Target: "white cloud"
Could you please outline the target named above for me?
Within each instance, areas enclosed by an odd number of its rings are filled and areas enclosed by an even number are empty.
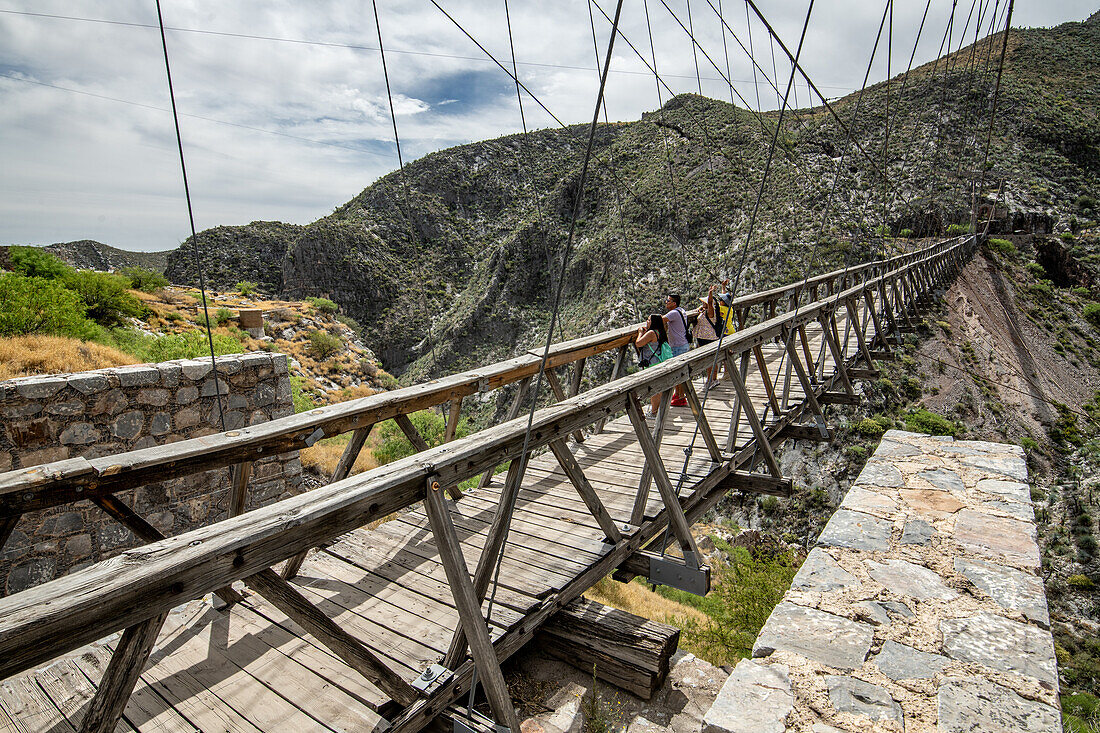
[[[327,213],[396,165],[389,108],[371,5],[334,0],[307,3],[194,0],[165,4],[167,35],[197,227],[270,219],[305,223]],[[0,242],[46,243],[87,237],[124,247],[150,249],[174,246],[189,233],[155,7],[144,0],[90,0],[77,4],[55,0],[15,0],[0,16]],[[430,3],[380,3],[381,24],[403,152],[408,160],[449,145],[520,131],[513,82]],[[584,0],[549,3],[515,0],[510,5],[520,79],[565,123],[590,121],[598,82],[588,7]],[[719,78],[728,63],[739,92],[754,106],[753,67],[728,32],[724,51],[716,0],[692,0],[694,33],[719,70],[699,53],[659,0],[647,0],[659,69],[674,93],[696,90],[696,58],[704,93],[728,100],[729,89]],[[816,4],[803,55],[804,64],[827,95],[839,95],[859,85],[882,10],[859,0],[822,0]],[[606,95],[611,120],[633,120],[659,104],[654,79],[623,38],[618,38]],[[441,1],[442,6],[508,68],[512,67],[503,2]],[[1049,24],[1086,17],[1094,8],[1073,0],[1017,7],[1017,24]],[[923,6],[896,5],[891,71],[904,70]],[[768,17],[791,48],[795,48],[807,6],[802,0],[768,2]],[[649,32],[640,0],[626,1],[620,28],[648,61]],[[934,0],[917,62],[935,57],[950,2]],[[747,46],[744,3],[722,0],[723,16]],[[773,53],[760,23],[753,21],[752,38],[758,62],[771,75]],[[557,124],[526,95],[524,103],[529,128]],[[594,11],[599,53],[605,50],[610,24]],[[775,92],[765,85],[758,91],[763,108],[775,108]],[[686,25],[687,0],[666,0]],[[872,72],[872,82],[886,76],[884,53]],[[776,70],[784,81],[789,70],[777,48]],[[613,0],[597,0],[605,12],[613,13]],[[806,88],[797,88],[799,104],[809,101]],[[44,17],[40,14],[78,17],[86,20]]]

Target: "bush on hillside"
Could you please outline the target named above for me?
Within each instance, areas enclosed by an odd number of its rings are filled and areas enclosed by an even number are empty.
[[[48,279],[56,279],[65,278],[76,271],[57,257],[38,248],[22,246],[12,246],[9,250],[9,256],[14,272],[31,277],[38,277]]]
[[[191,331],[161,336],[153,336],[130,329],[114,329],[110,334],[110,342],[120,350],[133,355],[143,362],[157,362],[175,359],[209,357],[210,347],[205,331]],[[241,346],[238,340],[224,334],[214,333],[213,338],[215,355],[221,355],[241,353]]]
[[[161,289],[168,285],[168,280],[162,273],[138,266],[133,266],[120,269],[119,273],[130,281],[131,287],[144,292],[151,293]]]
[[[323,313],[330,314],[336,313],[339,309],[339,306],[334,302],[325,298],[310,297],[305,299],[307,302],[319,311]]]
[[[964,235],[970,233],[970,229],[969,225],[957,224],[952,224],[947,227],[947,236],[955,236]]]
[[[128,292],[130,282],[122,276],[81,269],[65,279],[67,287],[78,294],[85,304],[87,316],[101,325],[109,327],[121,324],[126,316],[141,316],[147,311],[146,306],[132,294]]]
[[[231,320],[233,319],[232,311],[224,307],[219,307],[215,314],[215,320],[219,326],[223,326]]]
[[[1002,239],[992,238],[988,240],[987,244],[990,249],[998,254],[1011,259],[1016,257],[1017,252],[1016,247],[1010,241]]]
[[[1095,328],[1100,329],[1100,303],[1089,303],[1084,306],[1082,313],[1084,319],[1090,323]]]
[[[318,359],[326,359],[338,352],[343,345],[342,341],[336,336],[331,334],[326,331],[312,331],[309,335],[309,350],[311,355]]]
[[[257,285],[255,282],[249,281],[241,281],[236,283],[235,287],[242,296],[250,296],[255,292]]]
[[[0,336],[11,336],[30,334],[45,334],[79,336],[87,331],[89,325],[85,316],[85,305],[78,295],[56,281],[40,277],[27,277],[16,274],[0,275]]]
[[[923,408],[919,408],[913,412],[904,415],[903,419],[908,430],[933,435],[940,435],[957,437],[961,431],[960,425]]]

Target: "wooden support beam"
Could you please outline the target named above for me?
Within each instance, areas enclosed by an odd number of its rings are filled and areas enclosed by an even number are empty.
[[[525,467],[525,459],[522,457],[512,460],[508,467],[504,486],[473,577],[473,587],[479,606],[485,596],[504,545],[520,488]],[[455,631],[448,651],[443,661],[443,667],[453,668],[465,652],[467,645],[464,629],[460,626]]]
[[[719,486],[725,491],[734,490],[751,493],[755,493],[785,497],[789,497],[793,491],[792,479],[785,477],[777,477],[745,471],[735,471],[720,482]]]
[[[847,371],[849,377],[854,380],[864,380],[871,381],[879,379],[881,376],[881,372],[875,369],[863,369],[849,368]]]
[[[773,476],[780,477],[781,473],[778,463],[773,453],[767,436],[764,431],[745,384],[738,376],[733,383],[744,406],[744,411],[756,440],[756,447],[761,452],[768,467]]]
[[[567,397],[555,372],[552,369],[546,368],[545,375],[557,401],[560,402],[565,401]],[[577,430],[573,432],[574,439],[581,444],[584,440],[583,431]]]
[[[650,484],[652,480],[652,470],[647,463],[643,468],[638,490],[633,507],[631,517],[631,524],[636,526],[641,524],[644,518],[644,513],[648,500]],[[655,443],[658,447],[661,445],[666,422],[665,420],[671,398],[672,390],[667,390],[661,394],[652,435]]]
[[[80,733],[110,733],[114,732],[136,683],[147,663],[158,635],[167,617],[167,611],[125,630],[107,667],[97,690],[86,711],[80,727]]]
[[[251,474],[252,462],[245,461],[234,465],[231,469],[231,498],[228,515],[234,517],[244,513],[247,499],[248,482]]]
[[[897,355],[893,351],[875,350],[871,350],[870,354],[872,358],[877,361],[894,361],[897,359]]]
[[[855,394],[849,395],[849,394],[830,392],[826,392],[818,396],[818,400],[820,404],[839,404],[852,406],[861,404],[861,398]]]
[[[730,383],[736,384],[738,377],[742,382],[747,378],[749,353],[746,351],[741,353],[739,368],[733,368],[733,357],[728,351],[725,355],[726,373]],[[743,410],[742,399],[739,391],[735,396],[733,409],[731,413],[729,432],[726,449],[727,452],[732,452],[735,447],[735,442],[739,429],[741,414]]]
[[[805,395],[805,399],[809,404],[813,413],[817,418],[820,426],[826,426],[827,422],[822,408],[816,397],[816,389],[809,378],[805,368],[800,359],[792,339],[793,334],[785,331],[782,336],[790,362],[794,368]]]
[[[789,424],[780,431],[779,439],[808,440],[819,442],[829,442],[835,438],[835,431],[829,428],[827,436],[822,436],[821,432],[817,425],[803,424]]]
[[[394,419],[397,424],[412,444],[416,452],[427,451],[430,447],[426,441],[419,433],[407,415],[403,414],[397,414]],[[462,498],[462,491],[455,485],[446,486],[446,491],[451,498],[457,500]]]
[[[17,525],[21,517],[21,514],[17,514],[0,518],[0,550],[2,550],[5,544]]]
[[[698,426],[712,461],[717,463],[721,462],[724,458],[704,412],[701,402],[691,380],[687,380],[684,384],[686,397],[693,416]]]
[[[586,363],[586,358],[583,357],[574,362],[570,392],[570,398],[580,393],[584,367]]]
[[[643,409],[636,395],[632,392],[627,395],[627,411],[647,464],[651,467],[656,484],[668,513],[673,534],[679,541],[685,555],[690,551],[696,559],[700,560],[701,556],[680,503],[666,472],[657,446],[649,432],[643,413]]]
[[[761,375],[770,406],[777,419],[782,414],[782,410],[779,404],[764,356],[762,351],[762,347],[758,345],[753,348],[754,357]]]
[[[154,542],[164,539],[164,535],[150,524],[123,501],[113,494],[92,497],[92,502],[113,518],[131,530],[139,540],[148,543]],[[227,586],[215,591],[216,595],[226,603],[231,605],[242,600],[242,596],[231,587]]]
[[[823,332],[823,339],[827,344],[834,362],[834,367],[846,394],[851,395],[855,393],[847,373],[846,360],[835,338],[835,322],[832,315],[827,318],[823,317],[820,321]]]
[[[447,423],[445,429],[444,442],[449,442],[454,439],[461,415],[461,410],[463,399],[462,395],[448,402],[449,407]]]
[[[366,440],[374,426],[373,423],[354,430],[348,444],[345,448],[328,483],[334,483],[348,477],[364,445]],[[289,580],[296,576],[308,554],[308,550],[304,550],[288,559],[282,570],[281,575],[285,580]]]
[[[245,584],[281,611],[337,656],[401,705],[407,706],[418,698],[418,692],[399,675],[388,667],[360,642],[322,612],[296,589],[271,569],[267,569],[244,579]]]
[[[558,462],[591,513],[605,534],[606,539],[612,544],[616,544],[622,540],[622,535],[618,527],[610,516],[595,490],[584,474],[580,465],[571,451],[563,440],[558,439],[550,442],[550,447]]]
[[[509,409],[505,422],[509,422],[517,417],[528,392],[533,377],[528,377],[519,382],[516,395]],[[479,489],[484,489],[491,482],[493,474],[493,468],[488,469],[490,470],[485,471],[480,480],[478,486]]]
[[[875,341],[882,345],[883,349],[883,353],[891,353],[887,339],[887,335],[877,309],[872,291],[868,289],[863,291],[863,297],[867,311],[869,312],[875,328]]]
[[[627,353],[630,345],[625,343],[617,352],[615,360],[609,381],[614,381],[619,378],[625,363]],[[607,421],[607,418],[601,418],[596,424],[593,432],[597,435],[601,433]]]
[[[536,637],[542,649],[590,675],[595,667],[596,677],[648,701],[662,685],[669,671],[671,657],[678,645],[680,630],[673,626],[653,621],[582,598],[575,601],[556,613],[540,627]]]
[[[429,476],[424,505],[465,634],[469,641],[470,650],[495,719],[515,732],[521,730],[489,634],[488,628],[481,611],[453,522],[434,477]]]
[[[868,347],[865,335],[865,320],[861,320],[856,302],[851,297],[845,301],[845,305],[848,316],[848,322],[852,325],[856,335],[859,352],[866,362],[869,369],[874,369],[874,363]],[[852,370],[850,370],[849,375],[856,379]]]

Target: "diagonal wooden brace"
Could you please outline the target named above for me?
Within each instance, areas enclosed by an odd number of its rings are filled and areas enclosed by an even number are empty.
[[[818,421],[818,426],[823,437],[827,436],[828,432],[826,419],[822,408],[817,399],[815,389],[800,359],[795,346],[790,338],[788,332],[784,331],[783,336],[791,363],[794,368],[811,409]]]
[[[550,447],[557,460],[591,513],[605,534],[606,539],[612,544],[616,544],[622,540],[622,534],[584,473],[580,465],[564,441],[560,438],[550,442]]]
[[[782,473],[772,450],[767,436],[764,431],[744,382],[739,375],[734,378],[734,385],[743,404],[745,414],[757,443],[757,448],[762,454],[771,474],[776,477],[781,477]]]
[[[723,456],[704,412],[702,404],[691,380],[687,380],[684,384],[687,399],[694,418],[698,425],[705,444],[712,460],[717,463],[723,461]]]
[[[488,627],[481,611],[453,522],[434,477],[428,478],[424,504],[440,556],[453,596],[462,626],[468,639],[474,662],[496,720],[518,732],[520,728],[496,654],[490,638]]]
[[[395,416],[394,420],[412,444],[416,452],[427,451],[430,447],[426,441],[419,433],[407,415],[402,413]],[[453,486],[446,487],[447,494],[453,499],[457,500],[462,498],[461,490],[457,486]]]
[[[855,395],[854,389],[848,376],[845,363],[845,359],[836,340],[834,329],[832,327],[831,318],[828,319],[823,316],[820,321],[823,331],[823,337],[827,344],[834,362],[834,366],[846,394],[850,396]]]
[[[518,385],[517,392],[504,422],[514,420],[518,415],[525,399],[532,381],[532,377],[528,376],[521,380]],[[482,476],[478,485],[478,489],[484,489],[491,481],[494,474],[493,469],[488,469]]]
[[[649,489],[652,478],[652,470],[648,464],[643,467],[642,474],[631,515],[631,524],[636,526],[641,524],[644,518],[644,512],[648,502]],[[655,424],[652,435],[656,446],[661,446],[666,423],[665,419],[671,397],[671,390],[662,393],[655,419]]]
[[[692,553],[697,562],[701,557],[679,500],[668,477],[657,446],[649,432],[640,402],[634,392],[627,394],[627,411],[646,461],[652,468],[654,479],[667,510],[672,531],[679,542],[686,558],[688,552]]]
[[[80,727],[80,733],[111,733],[115,730],[135,685],[148,661],[161,628],[168,616],[166,612],[126,629],[121,638],[102,678],[99,687],[86,711]]]

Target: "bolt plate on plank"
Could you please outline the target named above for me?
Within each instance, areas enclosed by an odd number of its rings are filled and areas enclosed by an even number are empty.
[[[438,664],[432,664],[419,676],[409,684],[413,687],[422,691],[427,692],[444,681],[452,673],[449,669]]]
[[[650,558],[650,566],[648,578],[652,583],[663,585],[704,597],[710,591],[710,569],[705,566],[694,568],[685,563],[669,558],[654,556]]]

